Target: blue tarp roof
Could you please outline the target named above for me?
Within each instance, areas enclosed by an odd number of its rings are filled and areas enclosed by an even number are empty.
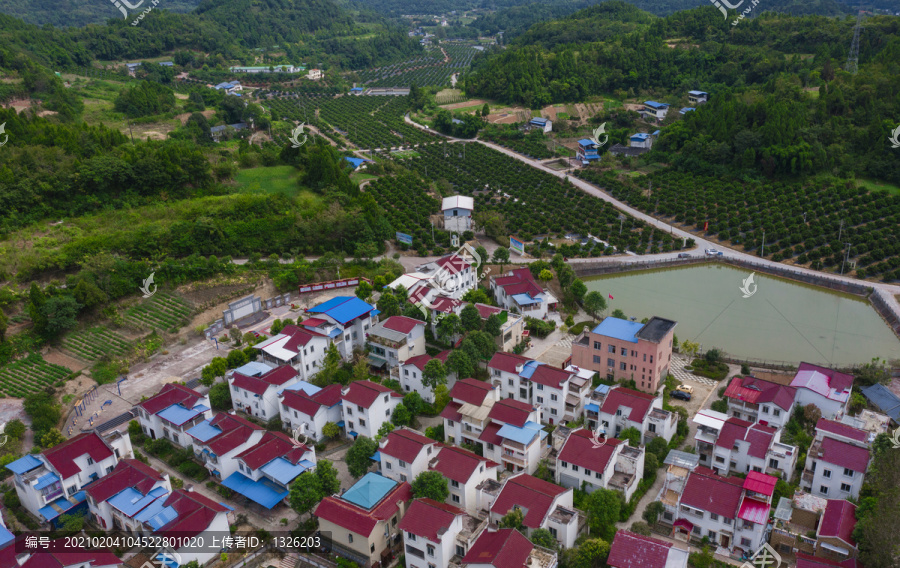
[[[35,488],[39,490],[50,486],[60,481],[60,479],[57,475],[51,472],[44,475],[39,478]]]
[[[398,483],[398,482],[375,473],[367,473],[362,479],[344,493],[342,499],[368,510],[372,508],[380,502]]]
[[[52,521],[85,500],[85,491],[78,491],[69,498],[62,497],[39,509],[39,513],[48,521]]]
[[[166,420],[175,425],[179,426],[189,421],[203,412],[201,411],[187,408],[179,404],[174,404],[157,413],[159,417]]]
[[[18,474],[21,474],[43,465],[43,462],[39,459],[29,454],[6,465],[6,468]]]
[[[307,310],[310,313],[325,313],[339,323],[344,324],[372,311],[375,307],[354,296],[339,296]]]
[[[496,434],[503,438],[509,439],[524,445],[528,444],[542,431],[542,427],[534,422],[528,421],[522,427],[518,427],[508,424],[504,425]]]
[[[377,451],[370,457],[370,460],[378,462],[380,462],[382,458],[380,453],[381,452]]]
[[[279,487],[274,483],[267,479],[262,479],[255,481],[251,479],[239,472],[235,472],[221,482],[223,485],[261,505],[268,509],[272,508],[280,502],[290,492],[285,489]]]
[[[638,343],[636,335],[645,324],[637,322],[632,322],[612,317],[608,317],[591,331],[595,333],[616,339],[633,343]]]
[[[129,487],[120,492],[108,500],[110,505],[129,517],[131,517],[142,510],[155,500],[167,494],[165,487],[158,487],[153,489],[146,495],[142,494],[134,488]]]
[[[537,368],[541,363],[537,361],[530,361],[524,364],[523,369],[519,376],[523,378],[530,379]]]
[[[541,303],[541,299],[534,299],[526,293],[519,294],[515,294],[511,297],[520,305],[529,305],[534,304]]]
[[[646,140],[649,136],[648,134],[644,133],[636,133],[638,134],[634,134],[629,138],[632,140],[638,140],[642,141]]]
[[[262,375],[272,370],[272,367],[260,362],[254,362],[250,362],[242,366],[235,369],[234,372],[253,377]]]
[[[351,92],[360,92],[364,90],[364,89],[359,87],[355,87],[350,89]]]
[[[359,166],[364,163],[368,161],[367,160],[360,158],[348,157],[344,157],[344,159],[353,165],[354,169],[359,167]]]
[[[600,384],[594,390],[594,392],[597,392],[603,394],[607,394],[610,389],[610,385]]]
[[[195,426],[187,430],[186,433],[192,436],[201,442],[206,442],[208,441],[222,432],[220,429],[214,426],[210,425],[210,420],[206,419]]]
[[[591,411],[595,412],[599,414],[599,407],[598,405],[594,403],[590,403],[590,404],[585,405],[585,411]]]
[[[260,471],[271,477],[280,483],[287,485],[309,468],[301,462],[296,465],[281,457],[278,457],[261,467]]]
[[[900,422],[900,398],[882,384],[876,384],[869,387],[861,388],[862,394],[885,414],[896,422]]]

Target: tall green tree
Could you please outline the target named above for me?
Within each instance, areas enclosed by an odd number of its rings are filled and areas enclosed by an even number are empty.
[[[447,371],[443,363],[440,359],[432,359],[426,363],[422,372],[422,382],[424,386],[433,390],[439,385],[445,385],[447,382]]]
[[[480,330],[482,326],[482,320],[478,308],[471,304],[468,304],[461,310],[460,315],[461,323],[464,330],[471,331]]]
[[[449,491],[447,479],[439,472],[435,471],[426,471],[419,474],[411,484],[412,491],[414,498],[429,498],[439,502],[444,502],[449,496]]]
[[[583,509],[587,514],[591,534],[597,535],[604,540],[611,541],[614,537],[622,505],[622,497],[615,490],[599,489],[591,493],[585,500]]]
[[[597,319],[600,313],[607,309],[607,304],[606,299],[599,291],[590,291],[584,297],[583,302],[583,306],[586,311],[591,314],[592,318]]]
[[[454,350],[449,355],[446,362],[445,367],[449,372],[456,373],[457,379],[463,379],[473,377],[475,372],[475,364],[467,354],[460,350]]]
[[[371,457],[378,450],[378,444],[373,440],[364,436],[358,436],[351,447],[347,451],[345,459],[350,474],[357,478],[362,477],[368,470],[372,464]]]

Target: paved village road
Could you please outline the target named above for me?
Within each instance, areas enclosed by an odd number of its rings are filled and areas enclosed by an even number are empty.
[[[477,142],[556,177],[565,178],[580,189],[611,204],[618,209],[657,228],[682,238],[691,238],[696,242],[698,249],[715,248],[722,251],[728,257],[778,268],[791,270],[797,273],[824,276],[845,282],[860,283],[858,279],[852,277],[825,273],[803,267],[791,266],[729,248],[717,243],[713,243],[696,234],[673,226],[644,213],[616,199],[598,187],[585,181],[570,176],[564,171],[556,171],[544,165],[538,160],[528,158],[513,151],[483,140],[464,140],[443,135],[412,120],[407,113],[404,121],[417,127],[442,136],[454,142]],[[606,262],[620,263],[641,262],[675,258],[678,252],[645,255],[595,259],[569,259],[571,264]],[[900,286],[877,282],[866,281],[865,285],[872,287],[879,296],[884,299],[894,313],[900,316],[900,304],[896,297],[900,292]],[[694,254],[700,257],[702,252]]]

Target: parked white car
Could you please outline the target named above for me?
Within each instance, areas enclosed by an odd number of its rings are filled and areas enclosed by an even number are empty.
[[[723,252],[713,248],[708,248],[710,249],[705,249],[705,251],[706,255],[713,256],[723,256],[724,254]]]

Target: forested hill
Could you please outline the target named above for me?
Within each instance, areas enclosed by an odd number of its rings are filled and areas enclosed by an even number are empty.
[[[89,24],[100,24],[109,19],[121,19],[122,15],[112,2],[108,0],[0,0],[0,13],[10,15],[32,24],[41,25],[48,24],[58,27],[70,26],[79,27]],[[174,12],[182,13],[194,10],[199,4],[201,0],[161,0],[159,7]],[[146,0],[140,9],[144,9],[150,0]],[[131,4],[137,4],[137,0],[133,0]]]

